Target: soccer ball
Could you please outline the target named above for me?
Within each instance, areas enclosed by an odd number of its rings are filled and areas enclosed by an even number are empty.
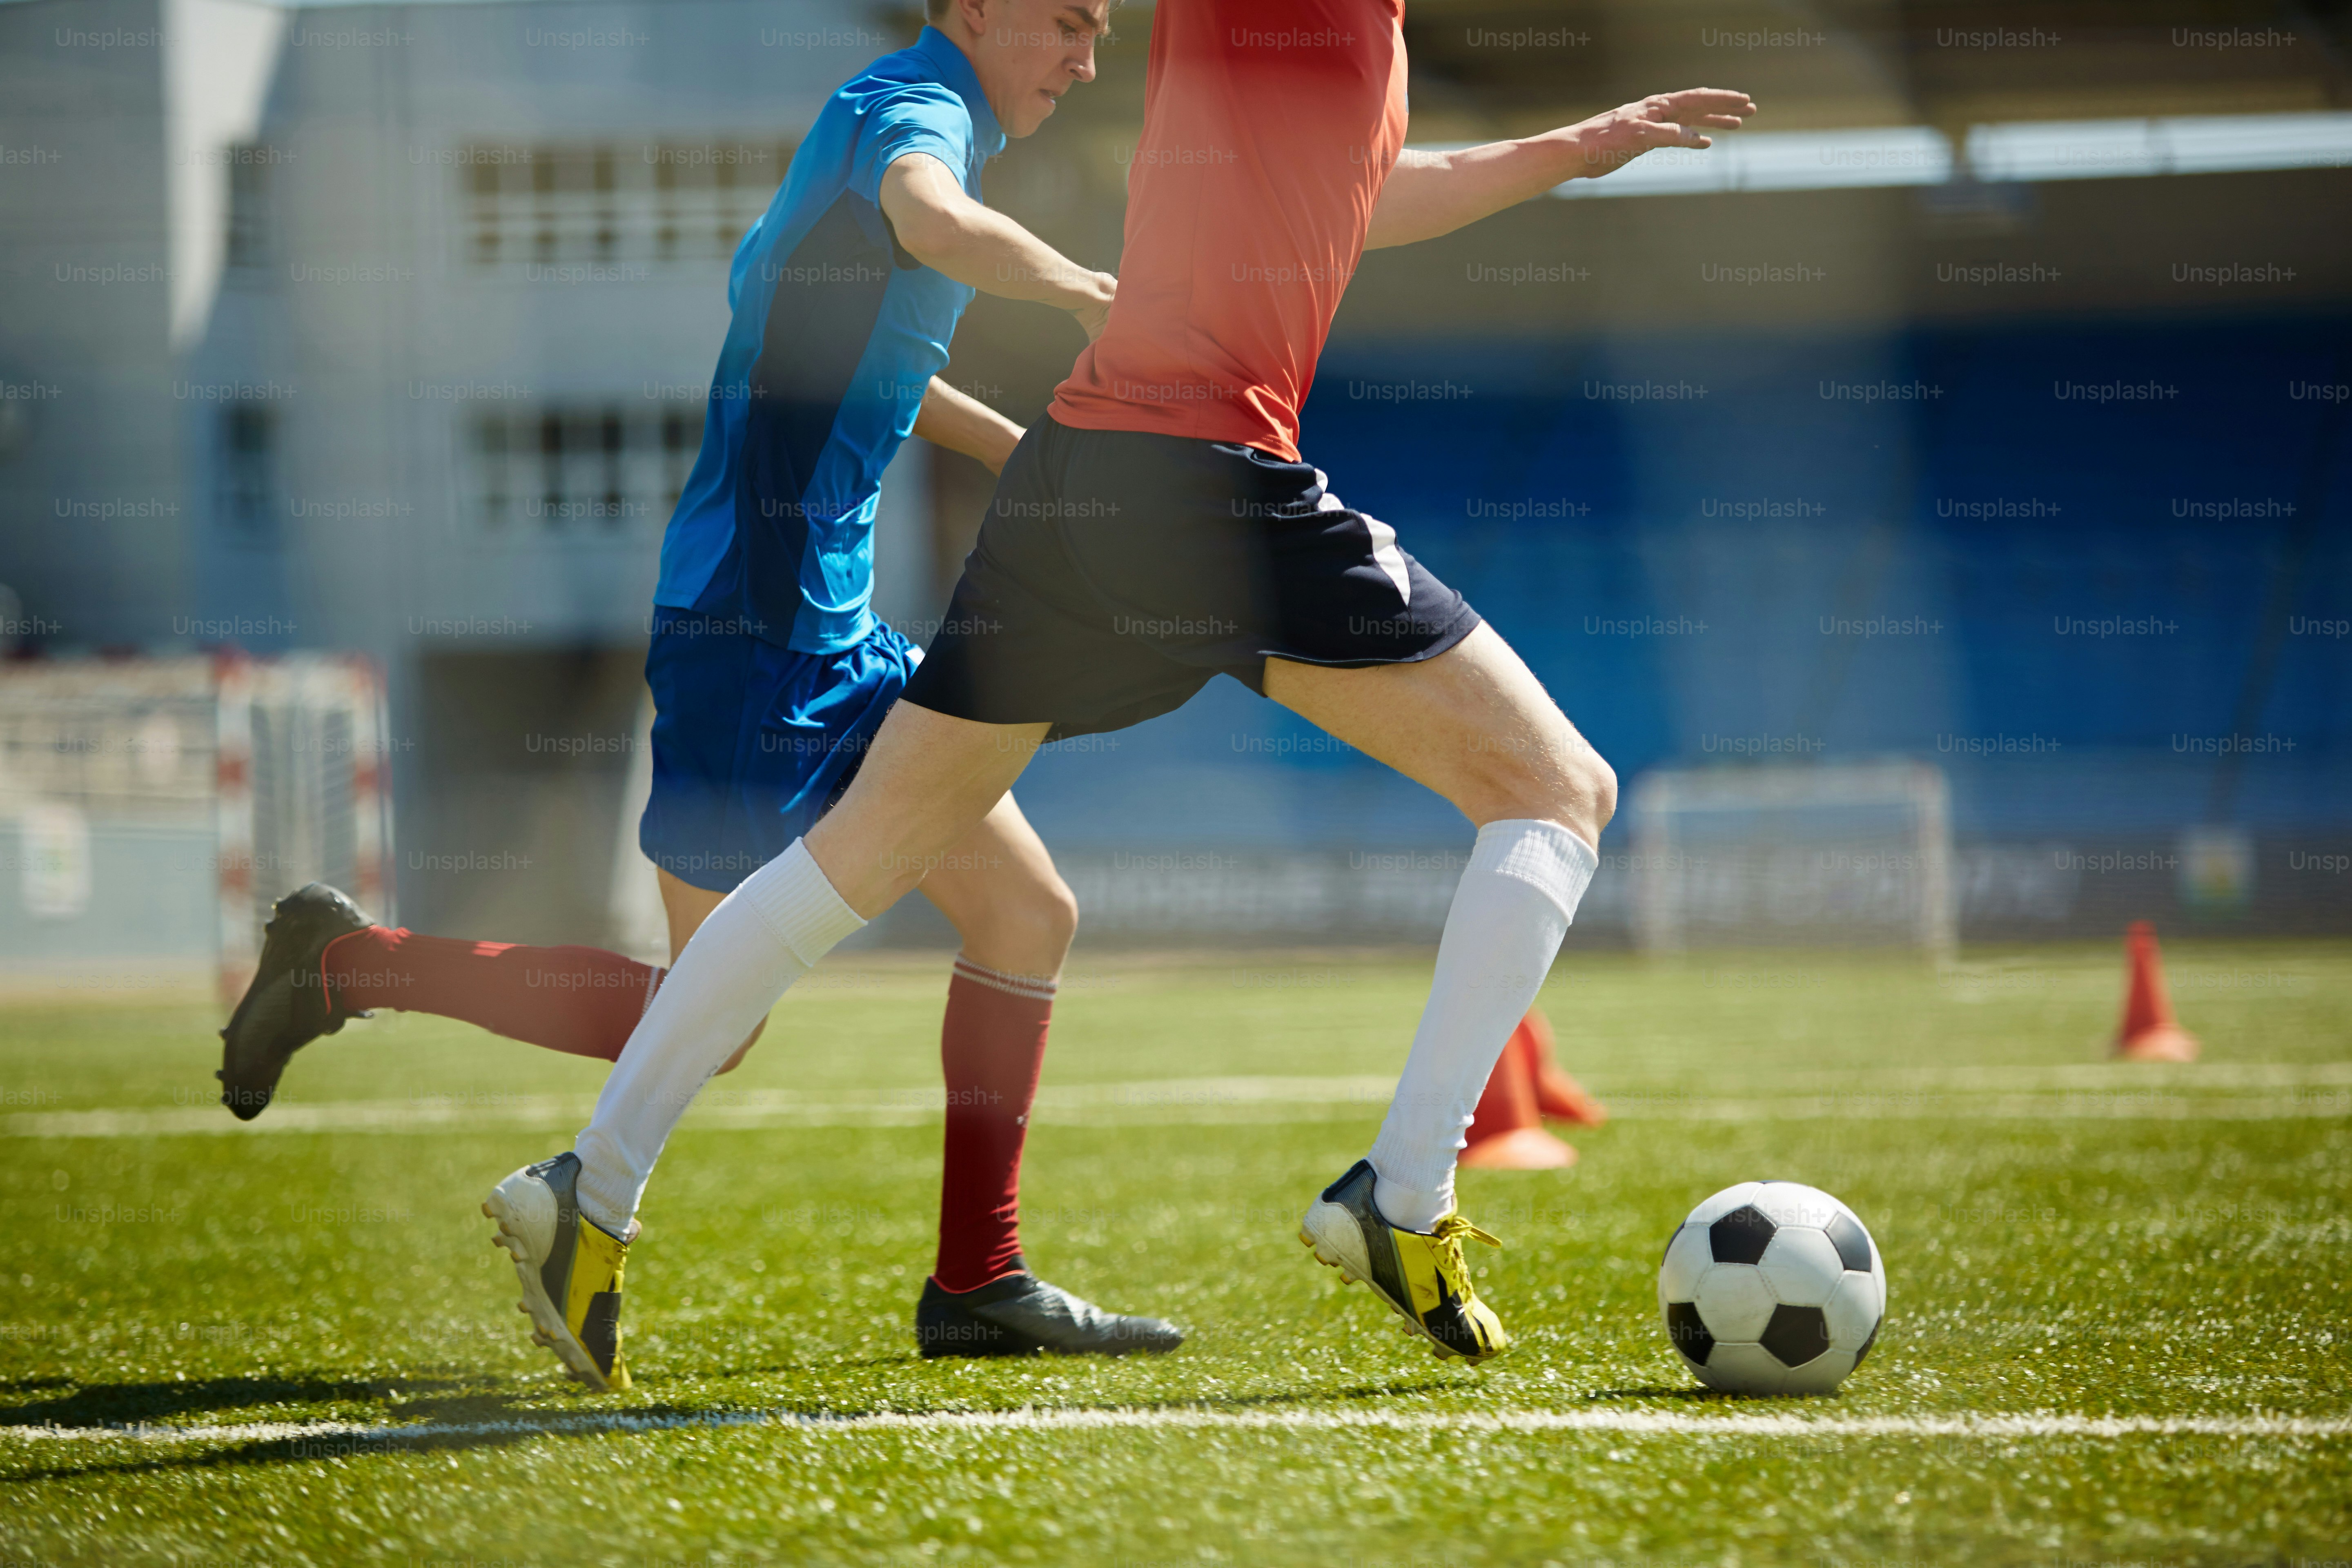
[[[1668,1243],[1659,1273],[1659,1300],[1666,1334],[1700,1380],[1712,1389],[1738,1394],[1822,1394],[1835,1387],[1867,1355],[1884,1315],[1886,1286],[1883,1257],[1864,1226],[1845,1205],[1816,1188],[1788,1182],[1748,1182],[1721,1191],[1696,1205]]]

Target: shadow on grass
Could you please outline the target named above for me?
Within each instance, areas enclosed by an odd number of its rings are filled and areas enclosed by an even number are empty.
[[[386,1428],[380,1434],[331,1433],[247,1442],[203,1453],[82,1465],[58,1465],[5,1472],[11,1486],[46,1480],[68,1480],[364,1458],[377,1456],[499,1448],[549,1436],[590,1435],[609,1429],[608,1425],[632,1420],[672,1422],[698,1426],[721,1425],[730,1412],[658,1405],[563,1414],[496,1400],[477,1402],[462,1414],[466,1427]],[[403,1414],[418,1407],[403,1405]],[[496,1423],[497,1430],[478,1429]]]
[[[292,1374],[277,1377],[241,1376],[184,1381],[86,1384],[58,1378],[0,1381],[0,1402],[22,1394],[69,1387],[73,1392],[54,1397],[0,1405],[0,1427],[47,1426],[128,1426],[180,1417],[287,1405],[311,1405],[334,1402],[396,1402],[400,1414],[479,1419],[481,1410],[510,1407],[511,1400],[492,1393],[493,1380],[478,1377],[364,1379]]]
[[[584,1436],[636,1428],[753,1426],[772,1418],[837,1422],[872,1416],[981,1415],[1013,1413],[1012,1407],[992,1410],[856,1407],[714,1407],[663,1404],[604,1405],[585,1394],[578,1409],[549,1409],[541,1388],[524,1393],[497,1392],[488,1380],[350,1380],[294,1376],[112,1385],[0,1410],[0,1426],[132,1426],[174,1415],[402,1395],[380,1412],[417,1424],[364,1431],[272,1437],[187,1455],[26,1468],[0,1466],[11,1484],[359,1458],[377,1455],[499,1448],[545,1436]],[[1374,1399],[1457,1388],[1456,1381],[1435,1378],[1219,1397],[1170,1397],[1045,1407],[1050,1411],[1120,1413],[1174,1410],[1230,1411]],[[0,1382],[0,1396],[26,1384]]]

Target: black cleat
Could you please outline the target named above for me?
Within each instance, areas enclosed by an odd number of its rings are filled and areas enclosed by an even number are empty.
[[[969,1292],[949,1293],[934,1279],[926,1280],[916,1311],[918,1346],[923,1358],[1027,1356],[1040,1352],[1114,1356],[1138,1352],[1162,1353],[1183,1343],[1182,1332],[1165,1321],[1109,1313],[1025,1271],[1025,1268]]]
[[[337,1033],[353,1015],[336,1004],[324,986],[322,967],[325,947],[338,937],[368,929],[373,922],[341,891],[315,881],[278,900],[274,906],[255,975],[220,1037],[224,1042],[223,1066],[215,1074],[222,1084],[222,1101],[239,1120],[251,1121],[268,1106],[290,1055],[321,1035]]]

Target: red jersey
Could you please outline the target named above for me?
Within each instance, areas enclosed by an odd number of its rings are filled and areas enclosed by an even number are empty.
[[[1080,355],[1048,411],[1066,426],[1154,433],[1250,445],[1295,462],[1300,411],[1339,300],[1360,256],[1375,201],[1402,146],[1407,119],[1402,0],[1161,0],[1156,8],[1148,68],[1144,128],[1131,164],[1118,289],[1103,334]]]

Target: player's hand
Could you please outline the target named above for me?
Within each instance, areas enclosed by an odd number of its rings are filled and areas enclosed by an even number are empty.
[[[1099,286],[1099,297],[1071,308],[1071,312],[1085,331],[1090,343],[1099,338],[1107,324],[1108,310],[1116,292],[1117,281],[1115,274],[1098,273],[1094,275]]]
[[[1747,93],[1730,89],[1695,89],[1651,96],[1622,106],[1578,126],[1578,142],[1586,168],[1583,172],[1593,177],[1603,175],[1646,152],[1658,148],[1680,147],[1704,149],[1713,144],[1706,132],[1736,130],[1759,110]]]

